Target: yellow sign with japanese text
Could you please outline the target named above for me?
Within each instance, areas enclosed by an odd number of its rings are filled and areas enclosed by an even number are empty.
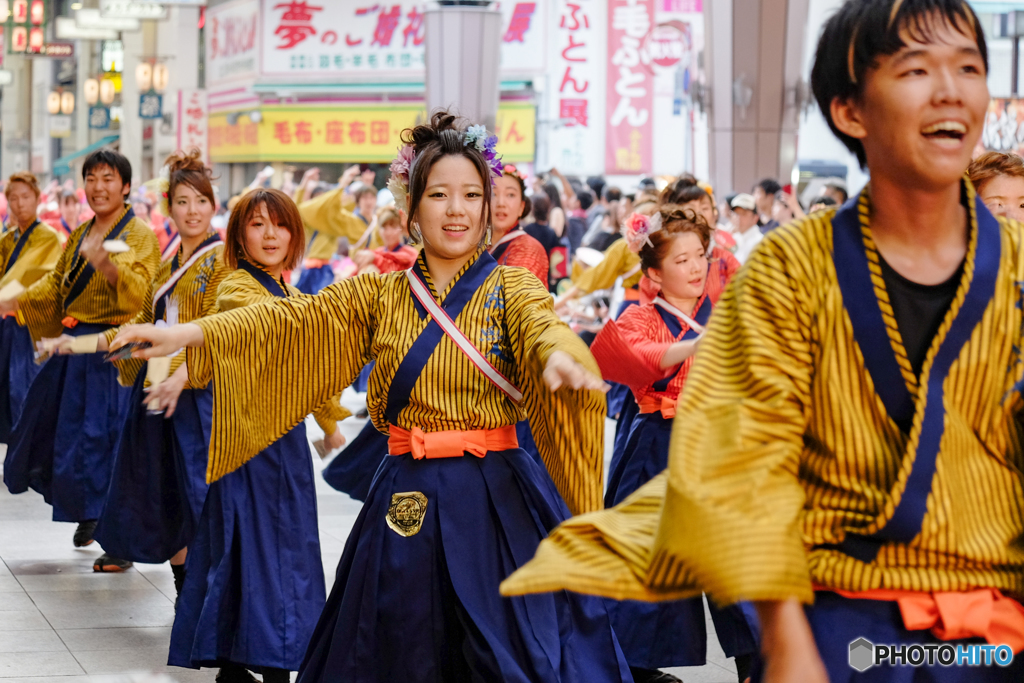
[[[262,121],[253,123],[247,114],[216,114],[209,117],[209,151],[211,162],[255,162],[387,163],[395,157],[402,131],[423,121],[426,115],[422,105],[320,107],[319,106],[262,106]],[[534,160],[536,106],[528,103],[507,103],[500,106],[496,123],[499,155],[507,162],[525,162]]]

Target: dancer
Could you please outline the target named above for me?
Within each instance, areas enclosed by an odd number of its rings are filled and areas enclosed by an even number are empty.
[[[679,205],[665,204],[651,217],[635,214],[627,220],[625,242],[639,255],[645,276],[660,290],[653,302],[627,308],[617,320],[609,322],[591,346],[605,377],[617,378],[631,388],[640,412],[630,423],[628,437],[612,457],[605,506],[615,506],[664,469],[668,464],[669,438],[678,396],[686,381],[700,339],[719,293],[711,291],[709,273],[718,273],[717,264],[709,257],[713,231],[702,215]],[[706,663],[705,612],[701,596],[686,600],[663,603],[628,601],[611,604],[612,621],[635,681],[666,682],[680,680],[656,669],[668,666],[700,666]],[[721,609],[709,602],[718,637],[727,656],[736,658],[739,682],[746,679],[757,645],[740,607]],[[607,337],[620,338],[624,345],[607,344]]]
[[[214,432],[206,480],[211,482],[196,533],[189,546],[185,577],[171,638],[169,665],[192,668],[221,667],[217,681],[232,683],[253,680],[247,669],[262,672],[264,683],[286,683],[289,671],[298,669],[325,599],[312,465],[306,431],[301,419],[273,437],[252,458],[229,473],[218,466],[218,434]],[[243,309],[268,300],[297,298],[300,292],[284,283],[280,276],[302,259],[303,224],[293,201],[280,191],[257,189],[244,195],[229,218],[224,256],[228,268],[237,267],[218,287],[217,311]],[[336,398],[317,402],[315,417],[327,435],[327,446],[335,449],[340,431],[333,422],[340,418]],[[219,386],[229,386],[236,396],[249,390],[218,379],[214,386],[214,420],[220,411]],[[282,411],[279,405],[259,416],[269,426]],[[206,386],[208,378],[191,368],[189,375],[195,386]],[[257,390],[287,403],[285,395],[264,385]],[[305,368],[323,356],[302,354]],[[275,348],[268,344],[259,353],[273,354]]]
[[[116,444],[125,416],[129,391],[117,384],[117,370],[95,353],[99,333],[128,321],[142,309],[159,262],[158,241],[150,228],[136,219],[126,200],[131,186],[131,167],[127,159],[116,151],[100,150],[88,155],[83,165],[86,196],[95,217],[75,230],[54,269],[17,298],[0,301],[0,314],[14,313],[36,341],[65,334],[78,338],[76,348],[84,353],[50,359],[31,384],[21,417],[15,426],[4,468],[4,480],[12,494],[34,488],[53,506],[53,520],[79,523],[73,540],[77,548],[89,545],[107,493]],[[118,571],[131,565],[125,561],[109,564],[107,571]]]
[[[621,598],[660,600],[692,596],[702,587],[721,604],[754,599],[761,620],[764,667],[753,680],[843,683],[862,679],[850,665],[850,645],[859,639],[894,646],[988,641],[1024,651],[1024,609],[1012,596],[1024,595],[1024,566],[1018,540],[1024,532],[1021,329],[1024,230],[1019,223],[994,218],[962,176],[982,130],[989,97],[985,39],[975,13],[960,0],[849,0],[825,23],[812,74],[812,89],[832,129],[870,171],[870,186],[837,211],[822,211],[766,235],[719,303],[677,409],[668,469],[612,510],[570,521],[543,543],[536,558],[502,587],[509,594],[569,588]],[[1008,667],[875,667],[862,678],[874,681],[1021,681],[1023,660]]]
[[[62,250],[58,233],[37,219],[40,190],[35,176],[27,172],[18,172],[9,177],[4,193],[8,203],[11,227],[0,239],[0,292],[12,285],[16,290],[29,287],[55,267]],[[34,362],[34,347],[27,329],[19,325],[13,315],[0,319],[0,443],[9,443],[12,429],[20,416],[29,386],[40,369]]]
[[[989,210],[996,216],[1004,216],[1019,221],[1024,221],[1024,160],[1018,154],[990,151],[981,155],[973,161],[968,168],[969,178]]]
[[[373,250],[362,250],[355,255],[354,261],[359,267],[359,274],[368,273],[377,273],[384,274],[408,269],[413,265],[419,252],[414,248],[403,243],[404,236],[402,215],[394,208],[386,207],[377,212],[375,223],[384,241],[384,245]]]
[[[547,253],[540,243],[521,228],[520,222],[531,210],[530,198],[525,195],[525,175],[513,165],[507,163],[502,170],[502,175],[496,179],[492,195],[492,216],[493,226],[492,243],[489,250],[493,258],[501,265],[525,267],[536,275],[543,283],[547,283],[549,264]]]
[[[366,225],[361,218],[353,213],[354,201],[345,191],[359,171],[358,165],[346,170],[340,179],[338,188],[320,194],[303,202],[306,193],[312,194],[312,188],[319,180],[319,169],[309,169],[303,177],[296,199],[306,232],[305,262],[297,286],[301,293],[315,294],[335,280],[329,261],[337,249],[339,237],[346,237],[352,245],[363,235]]]
[[[213,392],[189,387],[183,354],[171,359],[168,379],[151,388],[147,364],[131,358],[116,361],[122,386],[132,387],[127,418],[117,446],[107,497],[94,535],[106,552],[93,563],[94,571],[105,571],[115,557],[135,562],[162,563],[170,560],[176,591],[179,595],[184,578],[185,548],[194,534],[208,489],[205,476]],[[190,321],[214,312],[218,286],[227,272],[222,258],[223,240],[209,224],[217,208],[209,169],[203,165],[199,151],[173,153],[165,162],[166,176],[154,189],[162,198],[160,212],[173,221],[181,245],[171,259],[162,263],[141,311],[131,322],[170,324]],[[117,328],[99,335],[97,350],[105,351]],[[71,352],[72,337],[59,340],[56,353]]]
[[[496,586],[568,511],[547,475],[531,456],[516,448],[514,424],[527,414],[552,478],[573,512],[600,507],[603,409],[595,365],[585,346],[554,314],[547,291],[525,270],[501,267],[480,247],[486,242],[492,176],[501,170],[483,126],[461,129],[455,117],[439,111],[430,122],[402,134],[407,145],[393,167],[392,190],[409,187],[408,213],[414,238],[422,238],[424,249],[411,272],[356,277],[330,287],[318,297],[282,300],[167,329],[145,326],[126,329],[115,342],[151,341],[153,348],[135,352],[144,357],[188,345],[189,376],[214,379],[215,407],[210,476],[233,469],[259,451],[271,435],[290,428],[313,405],[350,383],[369,358],[378,360],[370,381],[369,405],[375,424],[390,429],[389,450],[348,540],[331,595],[300,672],[299,681],[631,681],[602,602],[568,594],[505,601]],[[324,372],[304,372],[307,355],[325,359]],[[395,194],[400,209],[407,199],[401,191]]]

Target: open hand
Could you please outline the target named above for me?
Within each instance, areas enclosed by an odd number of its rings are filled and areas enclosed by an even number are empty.
[[[201,328],[197,325],[191,323],[164,327],[159,327],[153,324],[133,325],[124,326],[110,344],[111,350],[115,350],[130,342],[149,342],[153,346],[143,349],[133,352],[132,357],[147,360],[154,357],[169,356],[186,346],[198,347],[203,345],[203,334]]]
[[[554,351],[549,358],[543,373],[544,379],[552,393],[563,386],[567,386],[573,389],[587,389],[605,392],[610,388],[601,378],[590,372],[564,351]]]

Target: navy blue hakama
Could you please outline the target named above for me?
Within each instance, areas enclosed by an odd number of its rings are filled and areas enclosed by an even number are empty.
[[[503,579],[532,558],[542,538],[570,514],[548,476],[532,456],[519,448],[477,456],[418,461],[407,455],[385,457],[348,540],[329,600],[314,634],[298,679],[302,683],[345,681],[349,683],[478,681],[587,683],[632,680],[601,599],[565,592],[503,598],[497,587]],[[414,535],[400,535],[386,521],[393,493],[420,492],[427,500],[421,527]]]
[[[329,263],[318,267],[304,268],[295,286],[301,292],[305,294],[314,295],[318,294],[322,289],[330,285],[334,282],[334,273]]]
[[[624,653],[631,666],[649,669],[678,666],[700,666],[705,664],[707,635],[703,599],[697,598],[667,602],[609,601],[609,611]],[[611,465],[605,505],[611,507],[619,503],[667,467],[672,425],[672,420],[664,418],[660,412],[641,414],[634,407],[630,431],[620,450],[618,435]],[[709,599],[709,608],[720,643],[728,657],[753,654],[757,651],[756,624],[750,623],[742,605],[720,608]]]
[[[266,668],[297,670],[326,598],[320,547],[312,463],[304,425],[300,424],[237,470],[210,485],[196,534],[190,543],[186,564],[186,575],[171,635],[169,665],[192,668],[219,667],[231,662],[256,670]]]
[[[859,673],[849,665],[850,644],[861,637],[877,645],[898,645],[985,644],[983,639],[941,641],[928,630],[910,631],[905,628],[898,604],[894,601],[846,598],[830,591],[817,591],[813,605],[806,606],[805,610],[820,655],[827,671],[830,683],[1018,683],[1024,679],[1024,657],[1016,656],[1010,666],[943,666],[937,663],[932,666],[901,666],[877,665]],[[751,676],[753,683],[760,683],[764,672],[756,662]]]
[[[13,315],[0,319],[0,443],[10,443],[13,428],[19,419],[31,384],[42,368],[34,362],[35,350],[28,328],[19,325]]]
[[[348,495],[356,500],[365,501],[375,475],[388,452],[388,436],[376,429],[372,422],[368,420],[358,435],[340,451],[323,470],[322,475],[325,481],[333,488]]]
[[[133,385],[128,416],[117,449],[107,499],[94,536],[108,554],[135,562],[164,563],[189,544],[195,533],[207,493],[206,475],[209,441],[212,425],[212,389],[182,390],[172,418],[147,413],[144,388],[145,365]]]
[[[107,495],[116,445],[125,418],[131,391],[118,384],[116,367],[103,361],[102,353],[56,356],[47,361],[30,386],[22,414],[14,429],[4,468],[4,481],[11,493],[22,493],[31,488],[42,494],[47,503],[53,505],[53,521],[76,522],[98,519]],[[74,336],[98,333],[110,328],[106,325],[80,323],[64,333]]]

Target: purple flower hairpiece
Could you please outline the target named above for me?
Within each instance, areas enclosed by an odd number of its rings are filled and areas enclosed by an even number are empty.
[[[493,174],[492,183],[496,177],[500,177],[503,173],[504,165],[500,157],[496,151],[498,140],[497,136],[487,134],[486,126],[480,125],[469,126],[464,135],[464,146],[472,145],[483,154]]]

